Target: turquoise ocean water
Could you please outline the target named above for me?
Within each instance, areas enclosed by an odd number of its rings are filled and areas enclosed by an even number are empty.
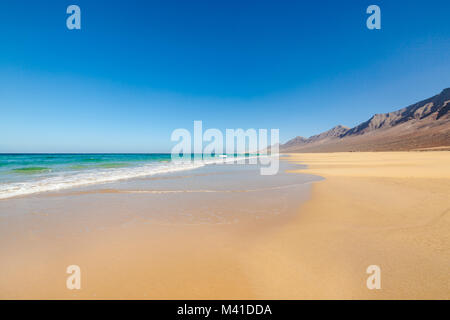
[[[120,180],[161,174],[178,171],[194,169],[207,164],[216,163],[224,159],[219,157],[211,157],[203,164],[191,162],[172,162],[170,154],[0,154],[0,199],[5,199],[13,197],[47,191],[51,191],[99,183],[111,182]]]

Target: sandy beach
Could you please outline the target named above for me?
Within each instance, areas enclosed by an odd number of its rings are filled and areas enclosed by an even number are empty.
[[[109,217],[103,211],[115,212],[119,202],[108,205],[94,197],[105,197],[104,193],[88,195],[87,202],[78,202],[87,212],[75,217],[55,215],[50,211],[36,211],[21,218],[1,217],[3,239],[10,229],[14,245],[1,245],[0,298],[90,299],[316,299],[449,299],[450,231],[450,166],[450,152],[391,152],[378,153],[291,154],[287,161],[308,165],[306,169],[289,169],[289,175],[309,174],[321,176],[326,180],[313,182],[309,201],[266,202],[267,205],[285,206],[290,209],[280,214],[240,217],[235,215],[230,219],[216,217],[213,224],[202,217],[182,223],[172,223],[143,216],[132,206],[119,215]],[[66,287],[66,267],[72,264],[80,265],[82,273],[82,289],[70,291]],[[377,264],[381,269],[381,290],[368,290],[366,286],[366,267]],[[254,198],[250,203],[250,193],[243,193],[239,201],[223,203],[231,212],[244,208],[250,213],[258,209]],[[283,190],[268,190],[259,199],[281,199],[287,192]],[[105,193],[109,199],[121,199],[127,203],[140,203],[134,196]],[[64,205],[72,204],[65,195]],[[31,208],[29,203],[25,202],[24,208]]]
[[[387,152],[383,153],[352,153],[296,154],[291,156],[291,161],[308,164],[308,169],[300,171],[324,176],[326,180],[314,184],[311,200],[302,207],[296,220],[281,231],[278,243],[285,243],[284,247],[277,255],[284,256],[285,249],[293,254],[286,260],[287,265],[275,262],[276,266],[283,268],[297,264],[296,278],[299,288],[282,289],[278,297],[287,296],[298,298],[316,298],[411,299],[450,299],[450,197],[450,152]],[[381,266],[382,290],[367,290],[365,269],[372,264]],[[273,262],[278,259],[268,259]]]

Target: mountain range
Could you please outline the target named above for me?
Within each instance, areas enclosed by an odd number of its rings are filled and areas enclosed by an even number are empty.
[[[439,94],[396,111],[382,114],[376,114],[366,121],[352,128],[338,125],[329,130],[307,138],[299,136],[292,139],[280,146],[280,152],[326,152],[361,151],[396,151],[442,149],[450,149],[450,88],[446,88]]]

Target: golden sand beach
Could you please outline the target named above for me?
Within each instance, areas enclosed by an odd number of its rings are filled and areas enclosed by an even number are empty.
[[[376,153],[344,153],[292,154],[289,160],[308,164],[308,169],[300,171],[321,175],[327,179],[313,185],[312,199],[302,206],[297,217],[260,245],[257,256],[264,256],[266,251],[272,254],[257,277],[261,281],[262,295],[277,298],[314,299],[318,298],[333,299],[450,299],[450,152],[380,152]],[[367,290],[365,282],[368,276],[364,271],[372,263],[381,267],[381,290]],[[275,273],[283,276],[274,277]]]
[[[2,255],[9,258],[1,263],[1,298],[91,299],[112,298],[139,299],[242,299],[450,299],[450,293],[450,152],[336,153],[310,154],[290,154],[289,161],[308,165],[307,169],[296,170],[289,174],[308,173],[319,175],[327,179],[313,183],[311,198],[298,208],[295,214],[271,216],[261,220],[245,219],[235,224],[144,224],[145,220],[130,212],[130,219],[136,222],[128,226],[115,226],[87,233],[67,233],[55,235],[31,233],[24,239],[18,239],[13,248],[3,250]],[[83,278],[81,291],[68,291],[65,286],[65,266],[76,263],[81,266]],[[378,265],[381,269],[381,290],[369,290],[366,286],[368,265]],[[44,213],[32,216],[36,219],[49,219]],[[237,202],[229,203],[229,207],[243,205]]]

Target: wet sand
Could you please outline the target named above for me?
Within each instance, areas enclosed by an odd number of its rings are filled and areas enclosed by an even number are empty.
[[[200,169],[145,179],[138,179],[82,188],[52,192],[0,201],[0,298],[22,298],[67,299],[76,298],[99,299],[157,299],[254,297],[258,289],[248,278],[248,271],[244,262],[255,241],[279,225],[286,223],[296,215],[299,206],[310,197],[311,182],[322,179],[311,175],[293,175],[283,172],[287,169],[300,168],[284,162],[278,176],[261,176],[257,167],[245,165],[208,166]],[[67,290],[66,285],[66,267],[77,264],[81,269],[82,290]]]

